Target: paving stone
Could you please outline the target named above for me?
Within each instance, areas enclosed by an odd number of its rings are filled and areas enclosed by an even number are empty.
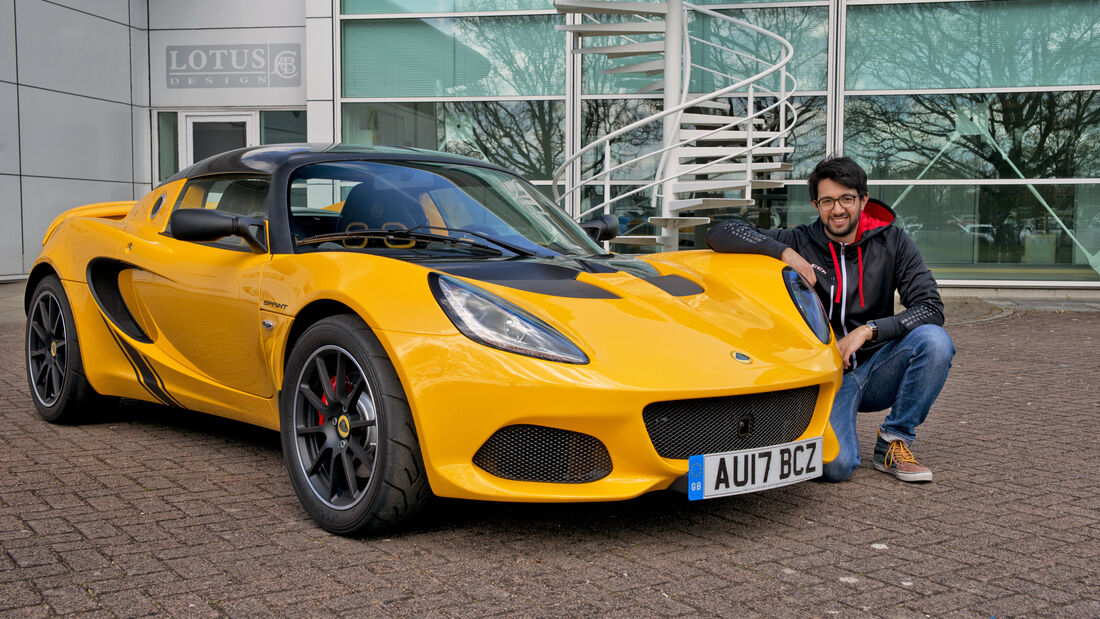
[[[9,548],[8,553],[18,568],[25,568],[55,564],[59,561],[58,556],[47,547],[29,546],[29,547]]]
[[[42,597],[30,582],[11,582],[7,583],[0,583],[0,611],[10,609],[17,609],[35,606],[39,604],[43,601]]]
[[[97,596],[97,600],[102,607],[117,616],[123,618],[148,616],[162,613],[164,609],[151,597],[142,591],[135,589],[130,589],[116,592],[101,594]]]
[[[65,587],[45,590],[42,595],[46,602],[56,614],[63,614],[92,611],[99,608],[98,602],[89,591],[76,584]]]
[[[1044,614],[1053,617],[1063,618],[1086,617],[1096,617],[1100,616],[1100,601],[1094,600],[1085,600],[1067,605],[1056,607],[1049,607],[1043,610]]]
[[[420,526],[384,539],[344,539],[324,533],[304,515],[287,481],[277,433],[209,417],[126,400],[103,420],[80,426],[51,426],[38,417],[29,401],[22,366],[22,323],[0,323],[0,352],[13,361],[0,369],[0,616],[27,617],[77,613],[87,616],[230,616],[234,617],[368,615],[573,617],[701,616],[986,617],[1019,616],[1092,617],[1100,615],[1100,481],[1092,463],[1065,454],[1089,454],[1100,409],[1099,311],[1054,313],[1016,311],[993,315],[988,304],[963,304],[949,330],[959,351],[950,378],[913,449],[937,474],[932,485],[904,485],[870,467],[871,439],[882,415],[870,413],[859,417],[864,465],[843,484],[810,483],[722,500],[692,502],[667,491],[624,503],[540,505],[440,501]],[[23,290],[0,283],[0,296]]]
[[[275,613],[258,599],[249,598],[243,599],[229,600],[221,603],[218,608],[231,617],[245,617],[249,618],[268,617],[276,617]]]
[[[916,611],[931,616],[942,616],[952,613],[964,612],[969,609],[980,608],[986,603],[984,599],[971,593],[959,591],[950,591],[942,593],[907,601],[906,606]]]

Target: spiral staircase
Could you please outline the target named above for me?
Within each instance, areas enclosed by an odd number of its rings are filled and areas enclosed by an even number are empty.
[[[619,201],[635,201],[650,191],[650,212],[661,214],[647,219],[659,234],[637,235],[629,228],[613,242],[658,247],[663,251],[678,250],[680,230],[708,223],[707,210],[737,208],[746,213],[755,203],[752,192],[782,186],[772,175],[792,169],[782,158],[793,150],[786,142],[798,117],[792,99],[795,81],[786,69],[794,50],[789,42],[777,35],[727,15],[679,0],[640,2],[605,0],[554,0],[557,11],[579,16],[556,28],[569,34],[572,53],[605,56],[612,65],[602,73],[635,76],[638,94],[663,92],[663,110],[617,129],[578,149],[554,173],[555,198],[579,221],[612,212]],[[739,35],[769,42],[776,57],[770,60],[756,56],[770,51],[734,49],[691,34],[690,24],[692,19],[708,19],[729,38]],[[615,159],[616,146],[629,139],[630,133],[660,127],[661,147],[622,161]],[[646,166],[657,169],[654,176],[613,197],[612,181],[628,170]],[[594,173],[584,175],[582,161],[602,161]],[[713,92],[690,92],[693,84],[712,83]],[[748,67],[756,73],[737,75],[728,73],[732,67]],[[708,60],[697,65],[692,59],[693,48]],[[587,196],[603,195],[595,205]]]

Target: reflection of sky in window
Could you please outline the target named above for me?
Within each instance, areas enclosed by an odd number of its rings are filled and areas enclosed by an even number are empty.
[[[563,17],[555,15],[521,15],[504,17],[480,17],[346,21],[343,26],[343,96],[351,97],[560,95],[564,93],[565,51],[562,35],[553,28]]]
[[[787,69],[798,81],[799,91],[825,90],[827,74],[827,35],[828,9],[824,7],[792,7],[736,10],[725,10],[723,13],[779,35],[788,40],[794,48],[794,54]],[[745,54],[749,54],[769,62],[774,62],[781,58],[785,50],[779,43],[767,36],[750,31],[738,25],[719,21],[708,16],[697,16],[692,20],[690,34]],[[764,64],[726,52],[719,52],[710,46],[695,42],[692,47],[693,62],[718,69],[739,79],[744,79],[767,68]],[[702,81],[708,84],[712,74],[697,70],[692,82]],[[777,91],[779,87],[778,77],[768,77],[762,85]],[[718,87],[734,83],[727,78],[716,78]],[[693,90],[705,90],[704,85],[693,83]]]
[[[456,44],[464,46],[485,59],[491,65],[488,73],[476,82],[456,83],[453,94],[543,95],[564,93],[565,49],[563,35],[554,29],[554,25],[563,19],[556,16],[514,16],[509,18],[477,18],[445,19],[441,30],[454,38]]]
[[[1100,2],[1087,2],[1020,0],[1013,2],[973,2],[909,5],[855,6],[847,10],[846,88],[856,90],[924,88],[958,88],[1087,85],[1100,83]]]
[[[383,14],[461,12],[517,10],[536,9],[553,9],[552,0],[342,0],[341,7],[342,14]]]

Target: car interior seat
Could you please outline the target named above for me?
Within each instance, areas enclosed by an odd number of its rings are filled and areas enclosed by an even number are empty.
[[[340,212],[340,222],[336,228],[340,231],[360,229],[379,230],[408,229],[428,223],[419,201],[404,191],[393,188],[375,189],[368,180],[355,186],[344,201],[344,207]]]
[[[235,181],[228,185],[218,203],[217,210],[229,213],[267,220],[267,196],[270,183],[267,181],[254,179]]]

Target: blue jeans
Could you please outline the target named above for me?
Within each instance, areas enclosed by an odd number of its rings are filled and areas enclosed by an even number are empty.
[[[925,324],[911,331],[902,338],[888,342],[852,371],[845,374],[831,411],[830,422],[839,444],[839,453],[834,460],[824,465],[823,479],[827,481],[843,481],[860,465],[859,444],[856,432],[856,413],[892,409],[880,427],[879,434],[885,441],[902,440],[909,446],[915,438],[915,428],[923,422],[945,383],[955,350],[952,340],[941,326]]]

